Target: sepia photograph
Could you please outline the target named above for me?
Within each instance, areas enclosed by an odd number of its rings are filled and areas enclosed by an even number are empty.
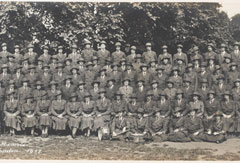
[[[0,160],[106,160],[187,161],[240,161],[240,5],[237,1],[191,2],[55,2],[14,2],[0,1]]]

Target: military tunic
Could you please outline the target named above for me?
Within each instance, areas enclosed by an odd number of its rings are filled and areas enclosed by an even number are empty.
[[[61,101],[57,100],[53,100],[50,107],[51,112],[52,116],[53,124],[53,129],[56,130],[65,130],[66,128],[67,122],[67,118],[65,117],[66,113],[66,101],[62,99]],[[62,115],[62,118],[61,118],[57,116]]]

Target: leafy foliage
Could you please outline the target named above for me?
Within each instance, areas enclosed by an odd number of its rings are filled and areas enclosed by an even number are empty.
[[[138,46],[139,53],[145,50],[145,43],[149,41],[153,43],[155,52],[161,53],[161,47],[164,43],[169,46],[169,51],[174,54],[177,43],[182,43],[185,50],[191,49],[193,45],[199,46],[201,50],[205,50],[207,42],[211,41],[218,45],[222,43],[233,43],[232,31],[234,38],[239,40],[239,16],[233,17],[231,24],[231,31],[229,27],[230,21],[226,14],[219,11],[220,4],[216,3],[98,3],[50,2],[33,2],[29,3],[25,2],[1,2],[0,11],[0,24],[1,28],[0,35],[0,41],[9,43],[9,49],[12,53],[15,44],[19,44],[24,52],[27,45],[31,42],[35,44],[38,53],[41,53],[41,47],[44,45],[49,45],[52,53],[56,51],[56,47],[61,44],[65,47],[65,51],[69,53],[72,44],[76,44],[82,49],[84,39],[88,39],[93,42],[95,48],[100,40],[107,40],[109,50],[114,50],[114,43],[118,41]]]

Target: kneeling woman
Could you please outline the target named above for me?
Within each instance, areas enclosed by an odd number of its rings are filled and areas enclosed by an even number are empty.
[[[27,130],[30,129],[31,131],[31,135],[34,136],[34,132],[36,124],[36,114],[37,110],[36,107],[36,103],[33,102],[33,95],[29,94],[30,95],[26,96],[26,101],[27,102],[23,103],[22,108],[22,112],[24,124],[24,126]]]
[[[69,126],[72,131],[72,138],[76,138],[76,133],[79,128],[81,120],[80,116],[81,112],[81,103],[79,102],[77,102],[77,96],[79,96],[75,93],[72,93],[70,97],[70,101],[66,104],[66,110],[69,117],[69,121],[68,122]]]
[[[19,106],[18,104],[18,100],[16,100],[14,96],[14,92],[10,92],[8,96],[9,96],[9,100],[5,102],[4,109],[5,119],[5,123],[6,127],[10,128],[10,136],[15,135],[15,130],[20,130],[20,126],[19,122],[20,118],[19,113],[20,115],[20,110],[18,106]]]
[[[42,137],[48,137],[48,130],[51,125],[51,117],[50,119],[51,111],[50,109],[51,101],[46,99],[48,98],[47,93],[46,90],[45,92],[44,90],[41,94],[41,100],[37,102],[37,113],[39,116],[39,121],[40,127],[42,131]]]
[[[64,133],[63,132],[66,130],[67,121],[67,118],[65,117],[66,113],[66,108],[65,110],[66,102],[66,101],[62,99],[62,92],[59,90],[58,90],[55,96],[57,97],[57,99],[52,101],[52,103],[50,107],[52,115],[53,125],[53,129],[57,131],[59,135]]]
[[[89,137],[91,133],[91,131],[93,128],[94,117],[93,117],[95,113],[95,109],[96,107],[95,102],[90,99],[91,95],[87,92],[86,93],[84,96],[84,101],[82,103],[82,115],[81,130],[86,134],[84,135]]]

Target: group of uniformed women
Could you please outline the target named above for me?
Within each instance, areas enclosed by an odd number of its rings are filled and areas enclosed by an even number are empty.
[[[196,45],[193,49],[193,54],[188,55],[182,52],[182,44],[177,45],[177,53],[173,55],[169,53],[166,45],[162,46],[163,53],[158,55],[152,49],[151,43],[146,43],[146,51],[142,54],[136,54],[137,46],[130,46],[130,51],[122,51],[120,42],[116,42],[116,51],[110,53],[106,48],[106,42],[102,40],[96,52],[91,46],[91,42],[86,39],[84,48],[79,54],[77,45],[72,45],[72,53],[66,54],[63,47],[59,46],[56,54],[49,54],[49,46],[43,46],[43,54],[39,55],[34,52],[34,46],[30,43],[25,54],[20,54],[20,47],[16,44],[14,55],[8,52],[6,43],[2,43],[1,59],[0,90],[1,132],[7,132],[11,135],[15,135],[17,131],[23,131],[35,137],[38,130],[42,137],[47,137],[50,131],[54,134],[65,134],[70,131],[73,138],[80,134],[87,136],[107,133],[113,137],[122,137],[126,140],[132,140],[136,136],[142,135],[145,140],[174,141],[198,141],[221,142],[232,136],[238,136],[240,129],[240,107],[239,103],[240,97],[240,61],[239,42],[234,43],[234,50],[230,53],[226,52],[227,45],[221,44],[219,54],[215,53],[215,46],[211,43],[207,44],[206,53],[201,53]]]

